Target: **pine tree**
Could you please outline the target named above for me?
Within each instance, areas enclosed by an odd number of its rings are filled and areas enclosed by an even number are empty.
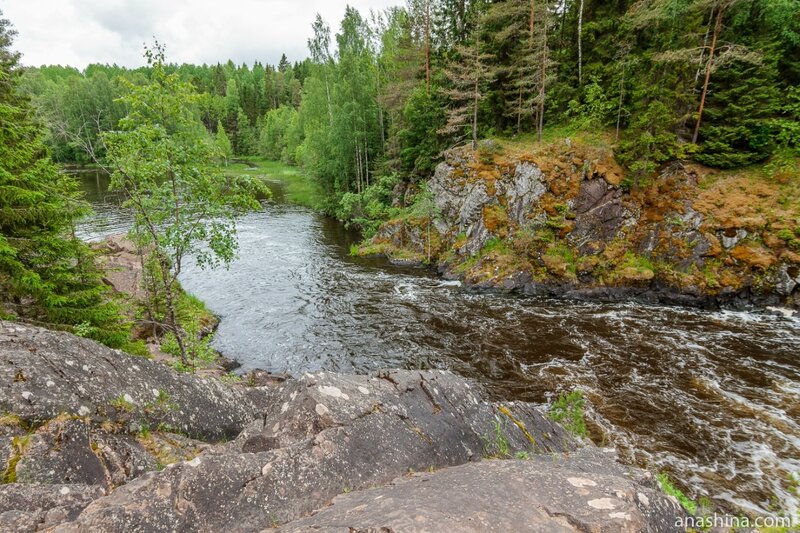
[[[456,46],[456,57],[445,70],[445,74],[451,85],[442,92],[449,97],[450,105],[447,110],[447,121],[444,127],[439,130],[440,133],[455,134],[470,129],[473,149],[477,148],[478,128],[478,110],[480,102],[485,96],[484,90],[485,84],[495,75],[489,65],[492,56],[482,51],[480,25],[475,32],[473,45],[467,46]]]

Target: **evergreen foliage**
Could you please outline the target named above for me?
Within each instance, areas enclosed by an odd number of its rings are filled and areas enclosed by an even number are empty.
[[[64,329],[95,338],[115,347],[125,346],[128,338],[118,306],[111,301],[90,249],[76,237],[74,232],[76,221],[88,213],[88,205],[80,200],[76,182],[71,176],[60,171],[50,159],[43,141],[43,131],[35,122],[28,100],[19,94],[18,86],[20,71],[17,63],[18,55],[9,50],[15,33],[0,13],[0,314],[20,320],[30,321],[58,329]]]

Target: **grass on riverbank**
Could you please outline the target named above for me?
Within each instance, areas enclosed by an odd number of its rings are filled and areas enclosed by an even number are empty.
[[[284,185],[285,199],[290,203],[312,207],[316,207],[319,196],[317,188],[312,180],[300,169],[276,161],[272,161],[257,157],[245,157],[232,160],[223,170],[227,175],[242,176],[252,176],[261,178],[267,181],[277,181]]]

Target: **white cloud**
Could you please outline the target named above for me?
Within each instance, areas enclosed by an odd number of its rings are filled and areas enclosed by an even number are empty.
[[[370,9],[380,10],[393,5],[403,4],[403,0],[95,0],[0,0],[0,9],[18,31],[15,48],[23,54],[22,62],[27,65],[60,64],[84,68],[91,63],[112,63],[132,67],[143,65],[143,43],[151,42],[153,37],[166,44],[168,61],[182,63],[218,63],[231,59],[236,63],[260,61],[275,65],[284,51],[291,62],[307,57],[307,40],[311,34],[311,26],[315,13],[319,12],[336,32],[347,4],[354,6],[366,17]]]

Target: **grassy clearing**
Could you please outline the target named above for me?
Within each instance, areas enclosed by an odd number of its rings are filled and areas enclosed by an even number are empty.
[[[263,178],[264,180],[280,182],[284,188],[285,199],[290,203],[312,207],[316,207],[319,196],[316,186],[310,178],[299,168],[286,165],[280,162],[268,160],[256,157],[246,157],[231,162],[223,169],[226,174],[236,176],[251,176]]]

